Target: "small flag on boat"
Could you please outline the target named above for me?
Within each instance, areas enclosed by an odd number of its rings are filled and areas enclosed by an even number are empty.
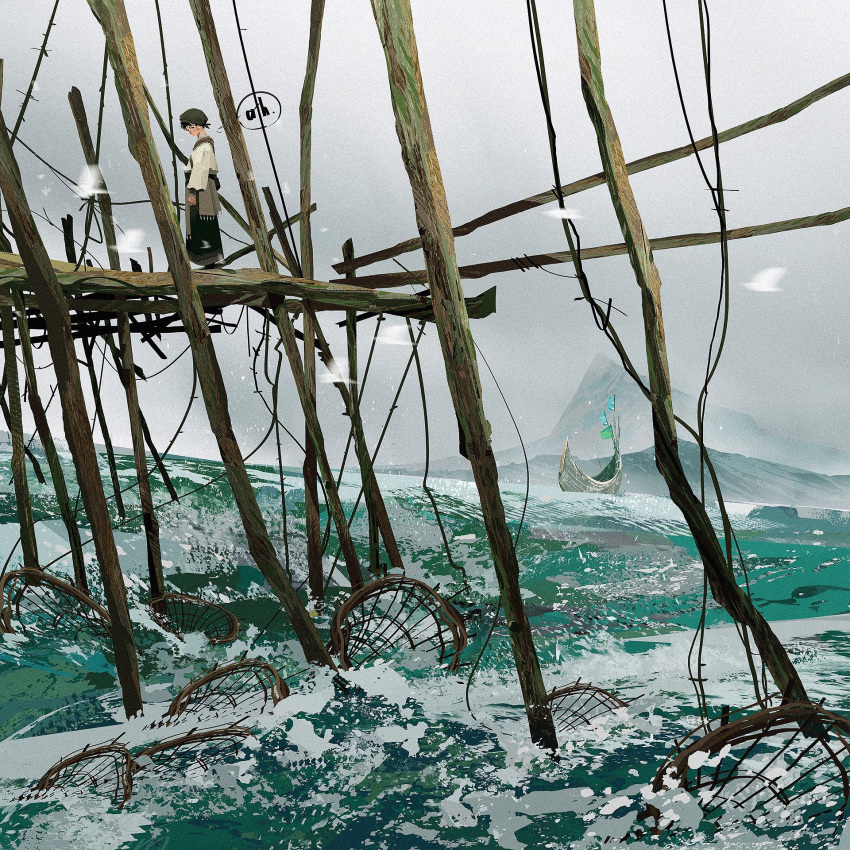
[[[615,396],[614,398],[613,396],[608,398],[608,410],[612,411],[615,410]]]
[[[607,426],[609,425],[606,415],[604,411],[600,413],[600,420],[602,425]]]
[[[612,428],[609,424],[609,426],[600,431],[600,437],[604,439],[613,439],[613,433]]]

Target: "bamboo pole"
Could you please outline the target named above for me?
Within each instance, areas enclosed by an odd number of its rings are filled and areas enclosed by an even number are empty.
[[[85,160],[93,178],[94,190],[100,211],[104,237],[110,269],[120,270],[120,259],[117,249],[111,199],[98,161],[98,157],[91,136],[84,105],[79,89],[72,87],[69,93],[68,98],[76,125]]]
[[[751,238],[796,230],[834,225],[850,219],[850,206],[840,209],[803,217],[735,228],[727,231],[726,240]],[[539,266],[567,263],[573,263],[569,251],[556,251],[542,254],[526,255],[500,260],[460,266],[459,271],[461,279],[479,279],[495,273],[529,270]],[[427,283],[427,269],[361,276],[352,282],[368,288],[391,288]],[[649,244],[652,251],[716,244],[721,243],[721,233],[717,231],[650,238]],[[581,249],[581,261],[629,254],[628,245],[624,242]],[[341,282],[344,279],[333,279],[330,283]]]
[[[164,581],[159,532],[159,528],[153,505],[135,374],[129,319],[126,314],[118,314],[120,354],[120,377],[126,393],[133,449],[146,541],[150,593],[152,601],[160,598],[164,592]]]
[[[14,314],[11,306],[4,302],[0,307],[0,314],[5,362],[5,372],[10,412],[10,427],[12,447],[12,469],[24,567],[28,569],[38,569],[38,554],[25,461],[21,400],[16,355]]]
[[[27,318],[20,296],[16,292],[13,296],[15,302],[22,357],[24,363],[30,407],[40,441],[44,450],[51,476],[60,514],[66,529],[71,553],[75,585],[85,593],[89,593],[81,540],[75,516],[70,501],[63,469],[40,396]]]
[[[118,677],[121,687],[125,712],[129,718],[142,710],[137,660],[133,634],[122,576],[81,384],[75,351],[71,335],[70,316],[61,288],[31,214],[4,121],[0,113],[0,187],[5,195],[16,239],[40,311],[46,322],[49,349],[53,360],[64,416],[65,432],[74,460],[78,482],[92,533],[111,622],[111,632]]]
[[[850,72],[837,78],[785,106],[731,128],[718,134],[718,143],[730,141],[750,133],[785,121],[801,112],[810,106],[850,85]],[[512,216],[553,202],[557,197],[551,189],[495,209],[453,228],[454,237],[469,235],[482,226],[500,221]],[[413,237],[389,248],[370,253],[349,261],[343,261],[332,266],[339,274],[416,250],[421,247],[421,240]],[[630,162],[626,166],[629,176],[686,158],[694,154],[694,145],[687,144],[673,149],[656,153]],[[601,172],[561,186],[562,196],[573,195],[604,184],[605,174]],[[711,135],[697,141],[695,147],[700,151],[713,147],[714,143]]]
[[[253,558],[283,604],[308,661],[333,667],[333,663],[309,615],[286,575],[271,542],[234,433],[228,407],[226,390],[199,294],[194,282],[176,215],[172,208],[163,170],[152,136],[145,100],[144,84],[139,71],[134,43],[123,0],[89,0],[89,4],[105,33],[111,63],[128,134],[130,148],[140,167],[158,226],[178,298],[179,312],[189,339],[208,416],[246,533],[247,542]]]
[[[279,307],[274,311],[277,324],[295,380],[305,417],[308,442],[313,447],[325,486],[329,510],[333,518],[339,539],[352,589],[357,589],[364,584],[357,556],[339,497],[337,486],[325,450],[323,436],[315,409],[310,403],[308,386],[303,376],[303,367],[299,353],[293,323],[285,307]]]
[[[681,510],[697,545],[714,599],[739,623],[751,630],[758,650],[785,700],[808,701],[807,693],[793,664],[767,622],[736,582],[731,563],[726,558],[704,507],[688,483],[679,457],[661,305],[661,282],[629,181],[622,149],[610,108],[605,98],[598,38],[593,0],[573,0],[580,63],[582,91],[597,137],[607,183],[642,298],[657,466],[667,484],[671,499]]]
[[[312,107],[318,63],[325,0],[312,0],[311,5],[307,60],[299,108],[300,128],[300,222],[301,274],[309,277],[313,277],[313,250],[310,215],[311,182]],[[308,568],[311,587],[322,583],[321,525],[319,516],[318,475],[318,461],[310,435],[310,428],[306,425],[303,470],[305,493]],[[303,371],[307,392],[306,399],[314,415],[316,408],[316,369],[315,344],[318,322],[312,310],[305,309],[303,316]]]
[[[102,403],[100,391],[100,383],[97,376],[93,358],[94,346],[92,339],[84,337],[82,341],[84,356],[84,361],[88,372],[94,403],[96,416],[104,444],[117,511],[122,520],[126,516],[121,489],[120,481],[118,477],[116,459],[109,429]]]
[[[528,620],[524,609],[519,580],[519,568],[498,485],[498,473],[490,441],[489,426],[484,414],[481,385],[458,272],[449,212],[426,104],[409,0],[371,0],[386,58],[397,132],[415,204],[417,224],[421,234],[438,330],[453,404],[465,435],[500,588],[508,626],[508,632],[525,703],[532,740],[549,751],[557,748],[556,732]]]

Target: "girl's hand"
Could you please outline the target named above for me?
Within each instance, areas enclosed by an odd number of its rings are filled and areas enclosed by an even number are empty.
[[[195,194],[191,194],[188,196],[187,203],[188,206],[192,206],[196,205],[197,201],[197,197]]]

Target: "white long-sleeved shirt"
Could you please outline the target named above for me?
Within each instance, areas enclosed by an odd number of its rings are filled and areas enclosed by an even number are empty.
[[[197,190],[206,190],[210,173],[219,171],[212,143],[205,142],[194,148],[188,164],[185,170],[191,172],[187,188]]]

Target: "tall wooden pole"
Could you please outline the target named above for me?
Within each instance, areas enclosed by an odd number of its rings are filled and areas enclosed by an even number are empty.
[[[20,389],[16,355],[14,314],[7,297],[0,306],[0,320],[2,324],[3,347],[5,360],[5,373],[9,399],[11,440],[12,444],[12,469],[24,567],[30,569],[38,569],[38,554],[32,512],[32,507],[26,472]]]
[[[475,353],[456,260],[450,217],[426,103],[409,0],[371,0],[386,58],[397,132],[413,195],[418,227],[421,235],[434,309],[452,400],[466,440],[500,588],[511,644],[527,712],[532,741],[549,750],[557,748],[557,736],[530,628],[521,597],[519,568],[498,485],[498,473],[483,407],[482,394]]]
[[[29,402],[38,435],[46,456],[60,513],[68,535],[76,586],[84,592],[88,593],[88,585],[82,548],[82,544],[74,512],[71,506],[64,473],[47,418],[45,409],[40,397],[26,313],[19,295],[15,292],[14,297],[21,348],[21,353],[25,368]]]
[[[63,411],[65,432],[73,456],[78,482],[92,533],[110,618],[112,639],[125,712],[129,718],[142,710],[142,705],[134,640],[123,580],[87,413],[71,330],[70,314],[61,288],[33,219],[23,188],[19,170],[13,156],[7,129],[0,113],[0,186],[5,196],[17,244],[39,309],[45,321],[49,347],[55,368]]]
[[[621,145],[610,108],[605,98],[598,37],[593,0],[573,0],[579,52],[582,92],[595,129],[607,184],[641,294],[653,417],[656,463],[667,484],[672,501],[679,507],[692,533],[704,566],[713,597],[739,623],[751,630],[760,655],[785,699],[804,701],[808,699],[804,686],[787,653],[767,622],[735,580],[731,562],[725,556],[704,506],[694,493],[686,477],[679,457],[661,305],[661,281],[631,188]]]
[[[159,528],[153,504],[138,397],[129,320],[126,313],[118,313],[118,325],[120,349],[120,376],[126,394],[135,464],[146,539],[150,594],[153,601],[159,598],[164,594],[164,581],[159,532]]]
[[[311,190],[312,107],[318,63],[325,0],[312,0],[311,5],[307,60],[299,110],[300,124],[300,236],[302,276],[313,278],[313,249],[310,214]],[[303,471],[305,490],[308,569],[312,577],[311,584],[321,581],[321,528],[319,516],[319,499],[317,481],[317,457],[310,438],[310,429],[307,425]],[[303,312],[303,371],[307,389],[307,400],[314,412],[316,407],[316,369],[315,346],[317,320],[312,310]]]
[[[380,523],[391,565],[398,570],[404,568],[380,492],[377,486],[366,441],[359,404],[359,395],[356,310],[346,310],[346,326],[349,375],[348,388],[349,399],[347,407],[355,440],[355,450],[360,465],[362,485],[367,512],[369,538],[370,568],[374,575],[380,571],[380,557],[378,536]],[[354,257],[353,240],[348,239],[342,246],[343,260],[349,260]],[[356,277],[356,271],[346,273],[347,279]]]
[[[2,203],[2,193],[0,193],[0,251],[8,253],[12,253],[12,248],[3,228]],[[0,57],[0,105],[2,105],[3,80],[4,72],[4,60]]]
[[[200,298],[192,276],[184,243],[168,192],[164,173],[152,135],[145,98],[144,84],[139,70],[133,38],[123,0],[89,0],[89,4],[104,30],[110,59],[128,134],[129,146],[141,169],[177,293],[179,312],[190,343],[208,416],[243,524],[251,554],[283,605],[308,660],[329,666],[334,664],[306,609],[289,581],[273,547],[232,428],[225,386]]]

